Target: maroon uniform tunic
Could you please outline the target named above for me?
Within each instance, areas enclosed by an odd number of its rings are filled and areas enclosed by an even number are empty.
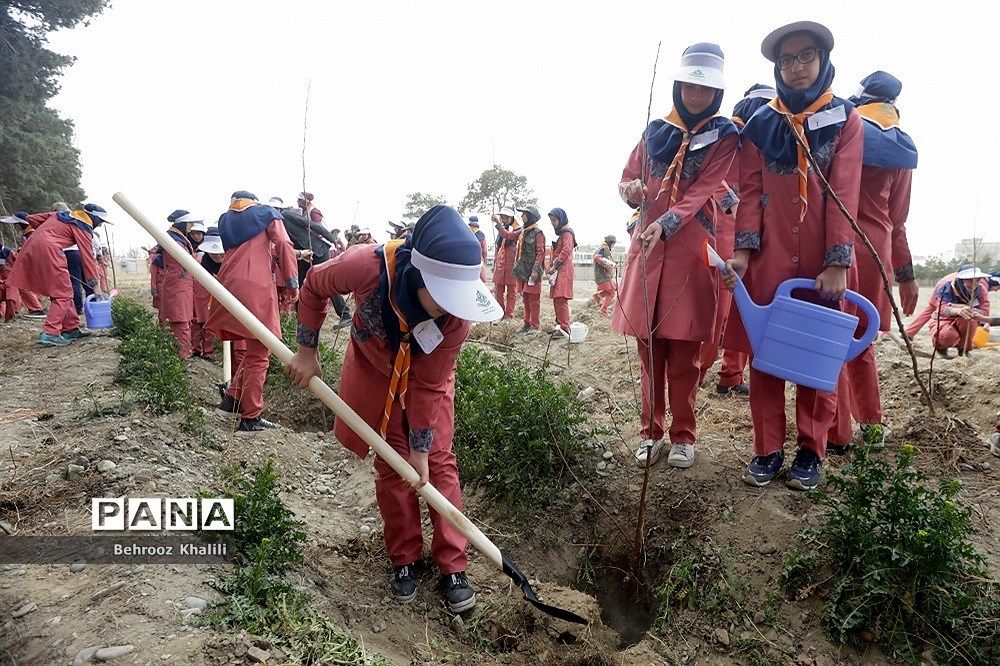
[[[343,255],[310,269],[300,294],[298,344],[315,348],[331,296],[353,294],[359,306],[354,314],[351,339],[345,354],[339,394],[370,426],[378,431],[385,406],[395,354],[388,344],[382,318],[382,300],[377,291],[382,261],[370,244],[349,248]],[[469,332],[469,323],[449,316],[440,330],[444,339],[431,353],[412,356],[404,409],[398,399],[393,406],[386,435],[387,442],[404,457],[408,457],[412,439],[430,442],[429,481],[459,509],[463,506],[456,459],[453,451],[455,374],[457,356]],[[423,542],[418,497],[388,464],[376,457],[376,493],[384,524],[387,551],[394,566],[410,564],[420,559]],[[429,511],[435,535],[431,547],[434,562],[445,574],[467,570],[466,539],[434,511]],[[368,453],[368,444],[338,419],[333,430],[338,441],[362,458]]]

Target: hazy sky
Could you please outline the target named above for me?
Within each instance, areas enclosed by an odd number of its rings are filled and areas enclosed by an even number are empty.
[[[834,32],[835,93],[846,97],[855,91],[861,78],[880,68],[902,79],[901,117],[920,150],[908,230],[914,254],[950,253],[956,241],[973,234],[1000,241],[992,203],[998,187],[990,166],[1000,150],[1000,139],[989,118],[998,105],[996,36],[992,21],[982,20],[982,3],[848,2],[793,4],[637,2],[624,3],[536,2],[306,2],[294,1],[114,0],[113,6],[86,27],[52,35],[52,48],[76,56],[53,106],[75,121],[87,195],[114,212],[118,247],[145,245],[151,240],[110,198],[122,189],[149,216],[160,220],[177,207],[215,218],[226,208],[231,191],[248,188],[264,200],[276,194],[289,202],[301,188],[302,128],[306,83],[312,79],[305,183],[329,222],[344,228],[355,219],[383,240],[386,219],[399,220],[407,192],[443,193],[455,205],[473,180],[494,161],[528,177],[543,214],[555,206],[565,208],[583,243],[615,232],[621,239],[629,212],[616,193],[621,168],[644,127],[652,62],[659,39],[663,41],[652,116],[664,116],[670,108],[672,77],[683,48],[698,41],[718,42],[726,53],[726,114],[753,82],[773,82],[772,66],[758,52],[762,37],[783,23],[807,18],[825,23]],[[670,13],[683,7],[684,24]]]

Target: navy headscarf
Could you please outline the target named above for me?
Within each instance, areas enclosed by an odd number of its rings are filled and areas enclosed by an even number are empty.
[[[794,134],[782,115],[770,106],[765,106],[749,119],[742,133],[743,137],[747,138],[768,158],[783,164],[797,165],[797,143]],[[776,61],[774,67],[777,96],[793,114],[801,113],[831,87],[835,74],[835,69],[823,42],[818,36],[810,32],[821,51],[821,63],[819,75],[814,85],[803,91],[795,91],[785,85]],[[826,144],[840,132],[845,120],[814,130],[804,127],[810,149],[814,151]],[[849,116],[854,107],[850,102],[835,96],[829,104],[819,111],[830,109],[841,105],[845,107],[845,118]]]
[[[167,231],[168,236],[184,247],[190,252],[192,252],[192,246],[189,239],[181,228],[177,226],[177,220],[185,215],[189,214],[188,210],[178,209],[168,215],[167,220],[171,223],[171,227]],[[159,268],[165,268],[164,255],[162,247],[157,246],[157,254],[152,263]]]
[[[436,205],[427,211],[417,222],[412,233],[395,251],[395,273],[393,281],[393,293],[411,331],[418,324],[431,318],[419,301],[417,291],[425,286],[421,272],[411,264],[411,253],[414,248],[423,256],[443,262],[470,266],[481,263],[481,246],[468,231],[468,227],[463,219],[453,208],[443,205]],[[375,251],[382,261],[377,292],[380,298],[382,322],[390,348],[394,351],[398,350],[401,339],[399,321],[388,297],[388,279],[384,257],[385,246],[380,246]],[[416,339],[411,339],[411,354],[423,353]],[[445,315],[435,320],[439,328],[449,315]]]
[[[282,220],[281,214],[271,206],[259,204],[255,195],[247,191],[235,191],[231,197],[234,207],[241,200],[250,200],[252,204],[238,211],[232,207],[218,219],[219,232],[225,251],[233,249],[252,239],[267,229],[274,220]]]
[[[866,120],[864,124],[864,148],[863,165],[895,169],[913,169],[917,167],[918,155],[916,147],[911,137],[896,126],[884,128],[861,112],[862,118]],[[890,105],[884,110],[898,122],[898,112],[895,107],[895,102],[903,86],[897,78],[883,71],[876,71],[861,81],[862,89],[859,94],[849,99],[857,107],[872,105]]]
[[[684,131],[660,118],[651,122],[644,134],[647,155],[661,162],[669,164],[673,159],[683,139]],[[689,130],[694,128],[701,121],[716,115],[721,107],[724,90],[716,89],[713,101],[705,110],[698,114],[691,114],[684,105],[681,94],[682,81],[674,81],[672,94],[673,106]],[[710,119],[701,129],[700,133],[719,129],[719,139],[738,131],[730,119],[722,117]],[[685,49],[684,54],[689,52],[710,53],[725,57],[719,45],[707,43],[698,43]]]
[[[744,126],[754,114],[758,110],[762,107],[767,105],[776,95],[776,91],[773,87],[763,84],[755,84],[744,93],[744,98],[737,103],[733,110],[733,116],[741,120]]]
[[[573,239],[573,244],[574,248],[578,246],[575,236],[575,232],[570,228],[568,228],[569,223],[567,215],[563,209],[559,208],[554,208],[549,211],[548,215],[555,218],[558,222],[554,227],[557,237],[564,232],[570,233]],[[554,243],[558,242],[558,238],[553,242]]]

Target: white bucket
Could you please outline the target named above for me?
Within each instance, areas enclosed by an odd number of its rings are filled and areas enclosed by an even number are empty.
[[[569,338],[570,343],[578,343],[583,341],[586,337],[588,333],[588,326],[581,322],[574,322],[570,325]]]

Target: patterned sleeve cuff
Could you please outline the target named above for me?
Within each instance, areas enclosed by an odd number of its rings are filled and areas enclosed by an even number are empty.
[[[897,283],[907,282],[916,280],[912,262],[902,266],[898,267],[894,269],[894,276]]]
[[[733,189],[729,188],[726,194],[722,199],[720,203],[720,207],[725,214],[730,214],[733,209],[740,201],[738,196]]]
[[[682,221],[681,215],[673,211],[668,211],[655,222],[661,225],[664,231],[664,240],[667,240],[677,233],[680,228]]]
[[[99,283],[99,278],[94,277],[96,278],[87,279],[86,283],[88,287],[92,288],[98,285]]]
[[[285,279],[285,285],[284,285],[286,289],[299,289],[299,284],[297,276],[292,276]]]
[[[824,267],[850,267],[852,264],[852,259],[853,243],[842,243],[833,245],[827,248],[824,258]]]
[[[422,428],[409,431],[409,445],[410,449],[417,452],[426,453],[430,451],[432,447],[435,431],[431,428]]]
[[[761,237],[758,232],[750,231],[737,231],[735,235],[735,250],[744,250],[759,251],[761,247]]]
[[[303,347],[314,348],[318,347],[319,339],[319,331],[311,330],[300,323],[297,325],[296,340],[298,345]]]

